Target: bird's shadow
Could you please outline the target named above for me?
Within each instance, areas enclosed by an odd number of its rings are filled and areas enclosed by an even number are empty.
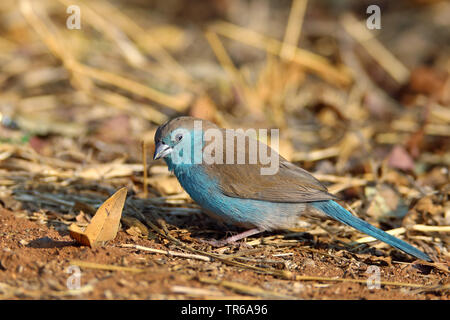
[[[40,249],[49,248],[61,248],[69,246],[77,246],[77,243],[74,241],[67,241],[55,240],[46,236],[41,238],[35,239],[29,242],[26,246],[30,248]]]

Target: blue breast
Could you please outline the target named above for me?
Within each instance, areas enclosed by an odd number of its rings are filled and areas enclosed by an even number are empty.
[[[279,229],[291,226],[298,219],[298,215],[304,210],[304,205],[296,203],[278,203],[266,201],[230,197],[222,193],[215,177],[211,177],[206,174],[201,165],[177,165],[173,167],[175,174],[181,185],[194,201],[203,208],[227,222],[251,228],[257,227],[264,230],[268,230]]]

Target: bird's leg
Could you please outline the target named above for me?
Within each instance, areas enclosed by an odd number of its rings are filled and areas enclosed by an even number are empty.
[[[257,234],[263,232],[263,230],[256,228],[252,229],[251,229],[238,234],[227,238],[223,240],[222,241],[227,244],[229,244],[237,241],[244,238]]]
[[[257,228],[255,228],[243,232],[233,236],[228,237],[228,238],[221,240],[211,240],[203,241],[215,246],[222,246],[233,243],[241,239],[260,233],[265,231]]]

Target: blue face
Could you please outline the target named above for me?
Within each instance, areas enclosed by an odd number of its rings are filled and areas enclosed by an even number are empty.
[[[170,170],[174,170],[180,166],[185,166],[195,164],[200,164],[202,161],[203,133],[202,131],[194,130],[189,130],[182,128],[177,128],[162,138],[160,142],[158,142],[156,146],[154,159],[164,158]]]

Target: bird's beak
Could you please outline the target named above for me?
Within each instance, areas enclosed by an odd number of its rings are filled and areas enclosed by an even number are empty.
[[[173,150],[171,147],[166,144],[162,142],[158,142],[155,147],[155,150],[153,158],[155,160],[162,158],[163,158],[172,152]]]

